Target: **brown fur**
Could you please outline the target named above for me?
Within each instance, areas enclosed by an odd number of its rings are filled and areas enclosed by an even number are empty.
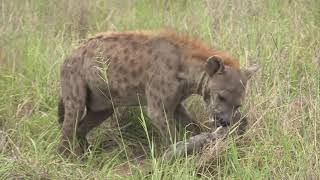
[[[246,74],[239,69],[239,63],[226,53],[209,48],[199,40],[190,38],[185,34],[172,31],[151,32],[147,31],[129,31],[125,32],[112,32],[100,33],[86,41],[67,58],[61,67],[61,100],[59,106],[59,115],[62,123],[62,138],[58,151],[63,152],[68,148],[68,142],[74,138],[74,133],[82,145],[88,145],[85,137],[88,132],[113,114],[113,107],[126,106],[147,105],[148,115],[163,137],[168,141],[169,137],[176,136],[175,123],[180,123],[184,126],[194,122],[181,103],[185,99],[192,94],[215,96],[214,94],[224,90],[230,90],[232,99],[226,107],[230,109],[240,102],[246,82]],[[216,57],[207,61],[210,56]],[[83,115],[86,107],[87,113]]]

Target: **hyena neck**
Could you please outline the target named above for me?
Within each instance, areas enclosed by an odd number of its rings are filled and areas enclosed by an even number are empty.
[[[198,64],[187,67],[187,69],[185,72],[185,78],[187,79],[188,85],[188,95],[196,94],[202,96],[203,96],[206,90],[207,85],[209,77],[205,71],[204,64]]]
[[[197,84],[196,86],[196,90],[195,88],[194,94],[197,94],[201,96],[204,96],[207,86],[209,78],[209,77],[206,72],[202,71],[204,72],[201,72],[201,74],[196,83]]]

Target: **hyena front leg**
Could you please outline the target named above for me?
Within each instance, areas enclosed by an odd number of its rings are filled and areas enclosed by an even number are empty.
[[[190,114],[181,103],[179,104],[178,104],[174,112],[174,118],[177,122],[178,120],[179,125],[183,127],[181,128],[186,128],[186,130],[192,132],[193,135],[200,133],[200,129],[197,125],[196,121],[194,121]]]
[[[159,132],[161,137],[160,138],[165,146],[167,146],[169,145],[176,140],[179,139],[178,134],[175,123],[173,123],[173,113],[169,111],[165,111],[161,106],[148,105],[147,109],[148,115],[151,120],[152,124],[157,128]]]
[[[151,86],[146,90],[147,104],[147,109],[148,115],[151,120],[153,125],[159,130],[161,137],[165,145],[169,145],[170,143],[180,139],[179,134],[176,128],[176,123],[174,120],[174,111],[176,107],[179,102],[180,97],[178,92],[179,84],[173,84],[170,90],[168,89],[164,90],[160,90]],[[165,93],[159,93],[159,91],[163,91]],[[152,83],[156,85],[155,81]]]

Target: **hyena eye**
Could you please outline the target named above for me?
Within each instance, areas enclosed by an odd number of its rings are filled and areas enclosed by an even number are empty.
[[[220,94],[218,94],[218,99],[221,101],[226,101],[226,99]]]

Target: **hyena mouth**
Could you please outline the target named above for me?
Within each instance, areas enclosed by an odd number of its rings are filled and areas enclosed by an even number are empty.
[[[221,126],[225,127],[230,126],[230,122],[226,121],[228,122],[221,120],[223,121],[219,121],[221,125]]]
[[[230,126],[230,121],[225,120],[222,118],[218,116],[213,116],[215,117],[211,117],[209,120],[209,121],[219,127],[220,126],[225,127]]]

